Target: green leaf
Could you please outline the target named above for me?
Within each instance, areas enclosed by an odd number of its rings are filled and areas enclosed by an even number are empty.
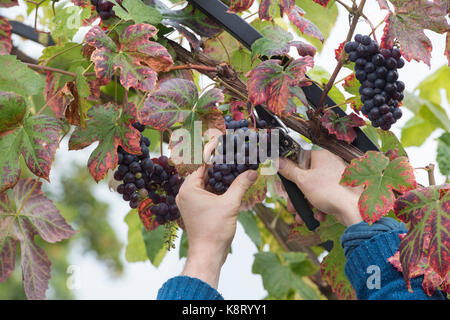
[[[165,226],[160,226],[155,229],[147,232],[143,226],[142,230],[143,238],[145,243],[147,255],[152,264],[156,267],[158,267],[164,258],[167,252],[167,249],[165,243]]]
[[[61,124],[57,119],[42,115],[36,115],[24,119],[21,126],[9,131],[0,138],[0,192],[12,187],[17,183],[21,172],[19,158],[22,155],[30,171],[37,176],[49,180],[50,171],[56,150],[59,145],[59,136],[62,130]]]
[[[52,201],[45,197],[41,189],[43,183],[32,179],[25,179],[19,181],[13,190],[13,197],[9,197],[7,193],[0,193],[0,262],[0,282],[4,282],[14,269],[14,263],[16,252],[16,243],[20,242],[20,248],[24,289],[28,299],[44,299],[50,277],[50,261],[45,253],[35,242],[35,236],[39,235],[45,242],[54,243],[70,237],[76,232],[67,223],[54,205]]]
[[[165,47],[156,42],[147,40],[156,35],[157,30],[154,26],[147,24],[138,24],[129,26],[120,33],[117,45],[112,39],[107,36],[101,28],[97,26],[92,28],[86,35],[85,39],[86,43],[96,48],[92,54],[90,59],[94,62],[96,74],[98,78],[103,79],[109,82],[116,70],[120,70],[120,82],[127,90],[132,87],[144,91],[151,91],[155,88],[158,72],[167,71],[173,63],[171,56]]]
[[[238,216],[238,220],[244,229],[244,230],[249,237],[251,239],[258,249],[262,247],[262,241],[260,231],[257,224],[256,218],[252,211],[241,211]]]
[[[314,272],[306,258],[306,254],[297,252],[283,253],[279,256],[275,253],[271,252],[262,252],[256,254],[252,269],[252,273],[260,274],[262,277],[264,288],[268,291],[269,295],[275,298],[280,299],[287,295],[290,289],[297,291],[301,295],[303,299],[309,300],[313,299],[316,300],[320,298],[316,291],[301,278]]]
[[[394,133],[390,131],[380,130],[382,129],[377,129],[378,135],[380,137],[381,141],[381,151],[386,152],[390,151],[388,150],[394,151],[396,148],[398,152],[398,156],[406,156],[407,158],[407,154],[401,143]]]
[[[77,150],[82,149],[90,145],[96,141],[100,142],[89,158],[88,165],[89,170],[96,181],[100,181],[106,174],[109,169],[114,169],[118,163],[117,147],[120,146],[127,152],[133,154],[141,154],[140,141],[140,132],[131,125],[137,120],[137,110],[135,105],[131,102],[123,109],[112,103],[104,105],[97,105],[91,108],[88,113],[88,119],[86,122],[86,128],[77,127],[70,138],[69,143],[69,150]]]
[[[12,27],[8,21],[7,19],[0,17],[0,55],[10,54],[11,52],[12,47],[11,34]]]
[[[436,160],[437,160],[441,174],[445,175],[446,176],[450,175],[450,133],[448,132],[442,134],[438,139],[437,156]]]
[[[180,242],[179,249],[179,259],[184,258],[182,257],[187,257],[188,249],[188,242],[186,232],[183,231]]]
[[[290,47],[289,42],[293,40],[293,35],[285,30],[279,26],[275,25],[270,25],[265,27],[261,31],[263,37],[258,39],[253,43],[251,47],[252,51],[252,57],[256,54],[263,56],[271,57],[277,55],[284,55],[288,53]]]
[[[396,201],[394,210],[397,217],[406,223],[410,223],[410,228],[405,237],[401,240],[399,248],[401,265],[403,270],[403,275],[408,288],[411,289],[408,279],[412,277],[410,273],[419,263],[422,256],[426,257],[431,268],[442,278],[446,277],[448,272],[450,272],[450,212],[450,184],[439,186],[433,186],[426,188],[420,188],[409,192],[399,197]]]
[[[316,81],[320,83],[327,83],[329,79],[331,76],[326,70],[319,66],[316,66],[307,72],[308,75],[311,79]],[[331,99],[338,104],[344,103],[346,101],[345,97],[341,91],[334,86],[331,89],[328,94]],[[345,109],[345,105],[340,107]]]
[[[420,90],[419,96],[424,99],[429,101],[437,105],[441,105],[441,97],[440,90],[443,89],[448,93],[450,93],[450,81],[449,83],[450,75],[450,69],[448,66],[444,65],[432,74],[423,80],[416,88],[416,89]]]
[[[138,262],[147,260],[147,251],[142,232],[142,223],[136,210],[132,210],[125,216],[124,220],[128,227],[128,242],[126,248],[125,257],[128,262]]]
[[[27,111],[27,106],[24,99],[22,97],[10,92],[0,92],[0,133],[11,129],[15,127],[21,123]]]
[[[364,190],[359,199],[358,204],[361,215],[365,221],[371,224],[379,219],[393,209],[395,198],[393,190],[403,193],[409,190],[415,189],[418,186],[414,176],[414,170],[406,157],[399,157],[391,161],[380,152],[370,151],[363,156],[352,160],[343,173],[340,183],[349,186],[353,187],[361,185],[364,186]]]
[[[136,23],[148,23],[154,25],[159,24],[162,20],[162,15],[159,10],[151,6],[146,5],[140,0],[123,0],[121,6],[114,0],[110,1],[116,5],[113,8],[113,10],[118,17],[126,21],[128,20],[132,20]],[[121,8],[124,7],[125,9]]]
[[[14,92],[25,97],[31,96],[37,94],[42,94],[45,84],[44,78],[29,68],[24,64],[22,62],[18,61],[16,57],[12,55],[0,55],[0,64],[2,67],[2,71],[0,74],[0,91],[7,91]]]
[[[351,284],[345,274],[344,269],[346,261],[343,248],[340,244],[340,238],[345,231],[346,227],[338,222],[333,216],[327,214],[325,222],[321,223],[317,231],[323,241],[332,240],[334,244],[330,253],[325,257],[320,266],[323,279],[329,283],[334,293],[335,292],[339,299],[346,299],[344,300],[356,299],[356,294]]]
[[[336,3],[334,2],[329,5],[325,8],[322,6],[311,1],[295,0],[296,5],[305,11],[304,17],[313,23],[320,31],[325,39],[329,39],[328,38],[337,20],[338,14],[338,9]],[[294,31],[300,36],[304,38],[314,46],[316,47],[319,52],[322,50],[324,44],[320,40],[310,36],[305,35],[298,29],[294,27]]]

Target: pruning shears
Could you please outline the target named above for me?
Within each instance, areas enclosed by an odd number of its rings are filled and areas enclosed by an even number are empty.
[[[257,40],[264,36],[238,15],[228,12],[228,7],[219,0],[187,0],[193,5],[226,30],[243,45],[251,50],[252,44]],[[284,156],[288,155],[297,159],[297,163],[304,169],[309,169],[311,148],[312,146],[303,139],[300,134],[287,127],[280,118],[261,105],[255,107],[255,111],[258,118],[264,120],[273,128],[275,127],[279,129],[280,145],[279,155]],[[318,227],[320,223],[315,219],[311,208],[304,196],[295,183],[279,175],[282,182],[294,207],[304,222],[308,229],[312,231]],[[324,91],[317,85],[311,82],[311,85],[302,88],[309,103],[312,108],[317,108],[321,96]],[[376,146],[365,134],[360,128],[355,128],[358,137],[351,143],[363,152],[371,150],[379,150]],[[332,109],[339,116],[346,116],[346,114],[339,106]],[[326,241],[321,245],[329,251],[333,246],[332,241]],[[337,104],[327,95],[325,102],[328,106],[333,106]]]

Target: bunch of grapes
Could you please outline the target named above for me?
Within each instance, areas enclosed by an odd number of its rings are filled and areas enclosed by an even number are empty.
[[[91,0],[91,4],[95,6],[96,10],[99,14],[102,20],[106,20],[112,17],[115,17],[115,14],[112,8],[113,8],[114,4],[113,3],[106,0]],[[116,0],[116,1],[120,6],[122,2],[122,0]]]
[[[117,192],[123,195],[123,199],[130,202],[129,204],[131,208],[138,208],[139,201],[148,197],[152,199],[153,205],[150,210],[159,224],[164,224],[166,221],[179,219],[180,215],[178,208],[175,203],[175,198],[184,180],[176,172],[175,167],[171,166],[166,156],[150,159],[149,152],[150,140],[141,134],[146,127],[136,122],[132,125],[141,132],[140,146],[142,155],[133,155],[128,153],[120,147],[118,149],[119,165],[114,174],[114,179],[122,182],[117,188]]]
[[[251,163],[250,152],[250,141],[261,141],[261,139],[267,139],[267,145],[270,145],[270,139],[269,135],[264,136],[260,135],[255,131],[250,130],[248,120],[244,119],[236,121],[230,116],[224,116],[226,128],[235,130],[234,134],[222,135],[217,149],[218,153],[213,162],[213,166],[208,171],[209,178],[208,183],[215,193],[220,194],[226,192],[229,187],[238,175],[248,170],[257,170],[260,162],[259,153],[257,153],[256,163]],[[234,146],[233,150],[232,161],[227,161],[226,148],[228,142]],[[262,128],[266,127],[265,120],[257,121],[257,126]]]
[[[345,44],[344,49],[348,54],[348,59],[355,63],[355,76],[361,84],[359,91],[361,95],[361,101],[364,105],[360,111],[368,117],[374,127],[379,127],[384,130],[389,130],[396,121],[401,118],[402,114],[399,104],[404,98],[403,92],[405,88],[405,84],[401,81],[398,81],[398,69],[402,68],[405,63],[398,48],[387,49],[379,49],[378,44],[367,35],[363,36],[357,33],[354,40]]]

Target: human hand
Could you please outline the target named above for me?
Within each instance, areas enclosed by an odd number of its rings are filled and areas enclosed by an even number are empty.
[[[204,165],[186,178],[176,198],[176,202],[182,217],[189,244],[186,264],[182,274],[198,278],[208,283],[213,287],[217,288],[220,270],[225,261],[232,241],[236,232],[237,218],[241,201],[246,191],[257,180],[257,172],[253,170],[246,171],[236,178],[225,193],[220,196],[207,191],[204,183],[205,167]]]
[[[358,201],[363,189],[362,187],[351,187],[340,185],[339,182],[342,174],[346,166],[344,161],[341,158],[326,150],[312,151],[311,156],[311,168],[307,170],[300,169],[293,161],[284,158],[280,158],[279,173],[296,184],[311,204],[322,212],[316,212],[314,216],[318,221],[325,221],[325,214],[329,214],[335,216],[338,221],[347,226],[358,223],[362,221],[358,207]],[[292,212],[296,212],[289,199],[288,204],[288,209]],[[297,216],[296,219],[301,222],[301,218]]]

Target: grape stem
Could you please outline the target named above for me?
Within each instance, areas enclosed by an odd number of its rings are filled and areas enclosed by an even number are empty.
[[[318,108],[324,107],[323,106],[328,93],[331,89],[338,74],[341,69],[346,58],[345,54],[341,54],[337,65],[333,72],[333,73],[324,89],[318,104]],[[355,30],[360,16],[362,16],[363,9],[366,2],[366,0],[361,0],[360,6],[356,8],[356,4],[353,5],[352,9],[354,12],[354,16],[349,30],[346,38],[345,42],[349,42],[352,38],[353,34]]]
[[[170,67],[168,71],[179,70],[191,69],[209,71],[214,72],[218,72],[217,68],[203,65],[199,65],[188,64],[184,65],[175,65]]]

